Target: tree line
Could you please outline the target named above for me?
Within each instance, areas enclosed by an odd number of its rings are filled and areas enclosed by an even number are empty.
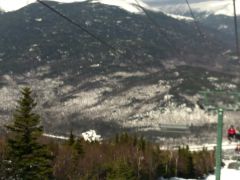
[[[13,121],[5,126],[7,133],[5,136],[0,137],[0,179],[13,180],[43,180],[47,179],[72,180],[96,180],[149,180],[161,177],[167,178],[176,176],[186,178],[201,178],[214,171],[214,152],[205,149],[195,152],[190,152],[188,147],[179,147],[178,150],[162,150],[158,144],[148,141],[142,136],[127,133],[117,134],[113,137],[99,142],[86,142],[81,138],[77,138],[71,130],[68,140],[59,140],[43,137],[43,128],[41,125],[41,119],[35,109],[36,103],[31,94],[31,89],[27,87],[21,90],[21,96],[18,101],[18,104],[13,115]]]

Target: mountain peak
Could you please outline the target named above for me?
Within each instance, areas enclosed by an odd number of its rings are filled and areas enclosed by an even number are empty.
[[[197,0],[193,1],[189,1],[191,7],[194,12],[200,13],[204,13],[207,15],[213,14],[214,15],[220,15],[233,16],[233,1],[231,0],[210,0],[212,1],[206,0]],[[175,14],[180,15],[184,15],[189,14],[189,10],[187,5],[185,1],[173,0],[161,0],[163,1],[151,0],[153,1],[149,1],[149,4],[156,9],[164,12],[167,13]],[[240,1],[236,1],[236,7],[240,6]],[[240,9],[238,7],[237,9],[237,14],[240,15]]]

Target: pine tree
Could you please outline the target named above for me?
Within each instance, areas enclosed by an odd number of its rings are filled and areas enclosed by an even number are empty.
[[[138,146],[140,150],[145,151],[146,147],[146,142],[143,136],[142,135],[138,143]]]
[[[194,176],[194,168],[192,155],[190,151],[189,152],[189,148],[187,145],[186,149],[184,146],[183,148],[179,147],[178,154],[178,162],[177,169],[178,173],[177,175],[184,178],[193,178]]]
[[[133,166],[129,163],[123,160],[118,160],[112,163],[109,172],[107,172],[107,176],[106,179],[109,180],[136,180],[137,178],[137,174],[134,172],[136,172]]]
[[[81,139],[77,139],[74,145],[74,149],[76,150],[78,156],[79,155],[83,155],[84,153],[84,152]]]
[[[7,144],[9,164],[10,167],[8,168],[9,172],[8,179],[21,179],[28,180],[48,179],[52,178],[52,171],[51,162],[52,158],[46,146],[39,143],[39,139],[43,132],[43,128],[40,124],[40,116],[33,111],[36,105],[34,100],[31,96],[31,89],[26,87],[21,90],[22,97],[18,100],[18,105],[13,116],[13,123],[5,127],[10,131],[9,136],[10,134]]]
[[[71,130],[68,142],[68,143],[71,147],[75,142],[75,137],[72,131],[73,130]]]
[[[133,145],[134,147],[137,146],[138,140],[138,138],[136,134],[134,134],[133,139]]]
[[[0,180],[4,179],[5,175],[5,169],[4,165],[5,155],[5,143],[2,139],[2,142],[0,138]]]
[[[119,142],[119,136],[118,132],[115,136],[115,144],[118,144]]]

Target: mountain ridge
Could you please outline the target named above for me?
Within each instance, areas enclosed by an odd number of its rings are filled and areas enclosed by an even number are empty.
[[[222,53],[230,47],[221,42],[223,35],[206,29],[206,39],[202,38],[194,29],[194,23],[183,21],[179,21],[162,13],[148,11],[149,15],[157,22],[157,27],[145,16],[128,12],[115,6],[109,6],[98,3],[87,3],[89,2],[61,4],[54,2],[47,2],[52,6],[57,9],[112,45],[122,50],[124,55],[116,56],[109,49],[54,14],[39,4],[32,4],[17,11],[6,13],[0,15],[1,50],[0,55],[0,97],[2,102],[0,106],[0,115],[2,124],[10,119],[9,115],[15,107],[15,101],[19,95],[18,90],[24,86],[31,86],[38,103],[38,110],[41,114],[47,132],[60,134],[67,131],[73,127],[78,133],[89,129],[95,129],[105,136],[123,129],[128,130],[136,130],[153,133],[159,131],[159,123],[181,123],[185,124],[194,123],[199,124],[214,123],[214,118],[199,108],[197,103],[199,99],[198,91],[212,89],[239,89],[240,85],[237,74],[238,64],[232,61],[226,56],[222,57]]]
[[[196,0],[194,1],[189,1],[189,3],[194,13],[201,14],[203,18],[208,16],[211,15],[220,15],[233,16],[233,4],[232,0],[210,0],[212,1],[206,0]],[[168,1],[170,0],[165,0],[159,1],[153,0],[148,3],[151,7],[155,7],[156,10],[158,10],[162,11],[166,13],[170,13],[178,15],[184,15],[189,16],[191,17],[188,6],[187,5],[185,1],[183,1],[179,2],[178,0],[174,0]],[[236,7],[240,6],[240,1],[236,1]],[[237,7],[237,15],[240,15],[240,11]]]
[[[145,8],[149,10],[157,11],[157,12],[161,11],[169,14],[180,15],[184,16],[185,15],[189,15],[189,10],[187,6],[186,2],[180,2],[177,0],[170,0],[172,1],[166,0],[159,1],[153,0],[136,0],[138,1],[132,0],[117,0],[113,1],[109,0],[92,0],[93,3],[97,3],[96,2],[108,5],[113,5],[134,13],[140,13],[141,11],[137,6],[138,3]],[[205,13],[205,16],[212,15],[220,15],[233,16],[233,9],[232,0],[215,0],[211,1],[205,0],[198,0],[189,2],[194,12],[199,13]],[[8,0],[7,2],[4,0],[0,0],[0,9],[6,12],[13,11],[17,10],[32,3],[36,3],[36,0],[23,0],[19,1],[17,0]],[[87,0],[49,0],[45,2],[49,2],[70,3],[89,1]],[[238,7],[240,6],[240,2],[236,0],[236,6]],[[237,7],[237,14],[240,15],[240,11]]]
[[[146,6],[148,5],[144,3],[140,0],[137,1],[133,0],[113,0],[115,1],[109,0],[47,0],[46,2],[68,3],[87,2],[96,3],[100,3],[102,4],[115,6],[123,9],[130,12],[135,13],[139,13],[142,11],[137,7],[136,3],[139,3],[142,7],[147,8],[149,9],[150,7]],[[0,3],[0,9],[5,12],[9,12],[18,10],[33,3],[37,3],[37,1],[35,0],[22,0],[21,3],[20,3],[15,0],[10,0],[10,4],[9,1],[7,4],[6,2],[1,0]]]

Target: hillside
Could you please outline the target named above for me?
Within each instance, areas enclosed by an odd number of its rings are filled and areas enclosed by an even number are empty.
[[[227,50],[232,48],[222,40],[223,34],[217,33],[208,28],[204,29],[205,39],[195,31],[193,22],[177,20],[159,12],[149,12],[159,26],[153,25],[145,15],[132,13],[118,7],[86,2],[78,3],[60,4],[53,2],[47,2],[119,50],[120,54],[117,54],[92,38],[66,22],[39,4],[32,4],[16,11],[0,14],[0,48],[0,93],[1,101],[0,108],[2,123],[6,122],[15,105],[14,101],[18,95],[19,87],[30,85],[36,94],[38,101],[38,107],[43,117],[46,131],[56,133],[66,133],[70,128],[74,128],[78,133],[94,127],[106,136],[122,129],[129,129],[152,132],[159,130],[159,123],[178,123],[203,125],[204,123],[215,122],[214,116],[210,116],[196,105],[199,98],[198,91],[212,89],[223,89],[238,90],[240,86],[238,75],[239,66],[237,62],[230,59],[228,55],[221,56]]]
[[[234,16],[233,7],[233,0],[195,0],[193,1],[188,1],[192,11],[201,28],[207,27],[211,29],[216,32],[220,32],[226,34],[222,38],[224,42],[226,42],[233,47],[235,39],[234,25],[233,14]],[[161,11],[172,16],[180,17],[184,17],[186,19],[192,18],[189,8],[185,0],[184,1],[174,0],[165,0],[159,1],[155,0],[146,1],[149,6],[155,9],[155,11]],[[238,25],[240,21],[239,18],[240,13],[239,9],[240,1],[236,1],[236,12],[238,21]]]

